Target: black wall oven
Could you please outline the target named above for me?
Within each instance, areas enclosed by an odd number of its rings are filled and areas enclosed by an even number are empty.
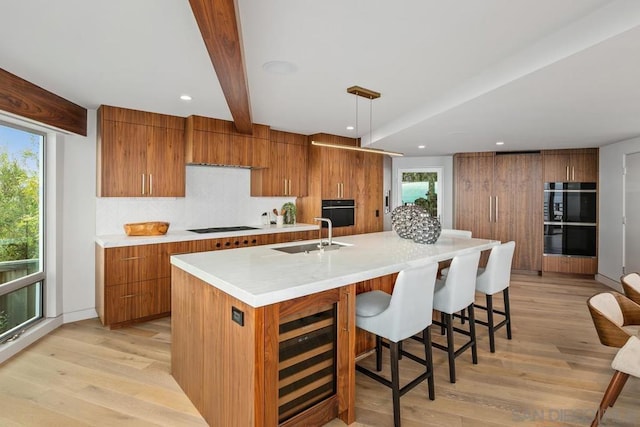
[[[544,192],[544,254],[595,257],[596,249],[597,196],[595,183],[553,182],[555,183],[545,183]]]
[[[331,200],[322,200],[322,217],[331,219],[333,227],[353,226],[355,223],[355,200],[351,199],[333,199]],[[321,227],[326,227],[329,225],[325,222],[323,222]]]

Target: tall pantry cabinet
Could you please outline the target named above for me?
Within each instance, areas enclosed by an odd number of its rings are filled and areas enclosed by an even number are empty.
[[[516,244],[512,267],[515,270],[541,271],[542,267],[542,158],[540,153],[506,153],[484,152],[482,153],[461,153],[454,156],[455,229],[471,230],[474,237],[499,240],[504,242],[514,240]]]

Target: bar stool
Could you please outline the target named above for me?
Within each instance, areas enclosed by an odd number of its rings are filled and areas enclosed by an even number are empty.
[[[428,393],[430,401],[435,399],[434,388],[432,354],[430,337],[435,281],[437,270],[437,263],[409,268],[401,271],[396,279],[392,295],[379,290],[358,294],[356,298],[356,326],[376,335],[376,370],[381,371],[381,357],[382,337],[389,341],[391,368],[391,381],[357,364],[356,369],[375,380],[392,389],[394,426],[400,427],[400,397],[426,379],[428,380]],[[399,382],[398,360],[401,354],[424,365],[426,371],[401,388]],[[424,342],[425,360],[400,349],[400,342],[421,332],[425,338]]]
[[[444,279],[436,280],[433,308],[441,313],[441,322],[432,322],[442,327],[442,331],[446,328],[447,340],[447,347],[437,343],[431,344],[437,348],[448,352],[450,383],[456,383],[455,364],[455,359],[471,346],[472,352],[472,362],[477,365],[477,351],[474,312],[473,306],[475,298],[476,277],[480,255],[479,250],[454,257]],[[468,308],[469,331],[453,327],[453,314],[461,311]],[[469,340],[455,350],[453,331],[469,336]]]
[[[638,304],[640,304],[640,273],[635,272],[621,276],[621,283],[625,294],[628,298],[632,300]]]
[[[512,340],[509,294],[509,287],[510,281],[512,260],[515,248],[515,242],[512,241],[493,247],[490,253],[486,268],[479,268],[476,280],[476,291],[485,294],[486,300],[486,306],[474,304],[474,308],[479,308],[487,311],[487,322],[475,319],[477,323],[488,327],[489,335],[490,349],[491,353],[495,353],[495,331],[506,326],[507,338]],[[501,291],[503,292],[504,311],[497,310],[493,308],[493,296]],[[494,324],[494,314],[498,314],[505,317],[500,323]]]

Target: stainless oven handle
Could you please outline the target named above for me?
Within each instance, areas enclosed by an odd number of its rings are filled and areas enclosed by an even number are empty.
[[[322,207],[322,210],[337,209],[353,209],[357,207],[355,205],[351,205],[349,206],[336,206],[326,207]]]

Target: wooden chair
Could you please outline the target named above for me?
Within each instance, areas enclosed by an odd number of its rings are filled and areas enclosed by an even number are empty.
[[[640,341],[624,327],[640,324],[640,306],[625,296],[616,292],[604,292],[595,295],[588,299],[587,304],[601,344],[612,347],[621,348],[611,366],[616,370],[604,394],[591,426],[597,427],[607,408],[613,406],[627,380],[629,375],[640,376],[640,367],[638,361],[640,357]]]
[[[634,272],[629,274],[621,276],[621,281],[624,292],[627,297],[632,300],[638,304],[640,304],[640,275],[638,272]]]

